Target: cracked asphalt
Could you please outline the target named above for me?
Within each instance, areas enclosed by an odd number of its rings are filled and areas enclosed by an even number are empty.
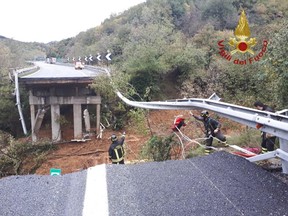
[[[269,172],[243,158],[224,152],[217,152],[208,156],[199,157],[183,160],[159,162],[152,162],[130,165],[102,165],[106,172],[106,176],[99,176],[100,179],[106,177],[107,189],[107,196],[101,199],[107,199],[109,211],[109,215],[114,216],[147,216],[155,215],[172,216],[194,216],[236,216],[240,215],[255,216],[288,216],[288,186]],[[38,175],[16,176],[7,177],[0,180],[0,215],[7,216],[47,216],[81,216],[83,210],[87,175],[90,171],[85,171],[59,176],[42,176]],[[95,192],[95,197],[99,195]]]

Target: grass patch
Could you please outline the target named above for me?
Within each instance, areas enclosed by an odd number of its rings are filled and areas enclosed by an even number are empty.
[[[261,132],[251,128],[248,128],[238,134],[233,135],[235,136],[227,137],[227,143],[231,145],[236,145],[240,147],[259,147],[261,143]]]

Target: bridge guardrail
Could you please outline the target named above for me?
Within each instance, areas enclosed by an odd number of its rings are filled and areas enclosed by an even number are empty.
[[[84,66],[86,67],[84,68],[92,71],[106,73],[106,69],[102,67],[97,66],[87,65],[85,64]],[[66,63],[58,62],[55,64],[59,65],[68,66],[74,67],[74,64],[72,63]]]
[[[36,71],[40,69],[39,68],[38,66],[33,66],[31,67],[19,69],[15,71],[19,76],[27,75],[28,74]]]

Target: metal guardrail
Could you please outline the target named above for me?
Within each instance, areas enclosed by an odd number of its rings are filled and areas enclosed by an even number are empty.
[[[87,69],[91,71],[105,73],[106,75],[106,69],[102,67],[97,66],[87,65],[86,64],[84,65],[85,69]],[[76,65],[72,63],[66,63],[56,62],[57,65],[60,65],[73,67]]]
[[[27,131],[25,122],[24,117],[22,112],[22,108],[20,99],[19,84],[18,80],[19,76],[24,75],[28,73],[34,72],[38,70],[40,68],[37,66],[33,66],[31,67],[24,68],[18,69],[12,69],[13,75],[14,76],[15,88],[16,104],[20,118],[19,120],[21,121],[23,132],[26,136],[27,135]],[[12,80],[12,77],[11,78]]]
[[[263,125],[260,130],[272,134],[283,139],[288,140],[288,116],[283,115],[278,113],[274,113],[262,111],[245,107],[222,102],[217,101],[209,99],[200,99],[194,98],[184,99],[180,99],[164,101],[142,102],[131,101],[123,96],[120,92],[117,92],[118,97],[122,99],[126,103],[132,106],[149,109],[183,110],[198,109],[204,109],[212,111],[222,116],[230,119],[239,123],[244,124],[255,129],[257,124]]]
[[[36,71],[40,69],[39,68],[38,66],[34,66],[26,68],[18,69],[15,71],[18,75],[22,76]]]
[[[132,101],[124,97],[118,90],[117,94],[119,98],[123,100],[127,104],[136,107],[148,109],[171,110],[180,110],[203,109],[212,111],[222,116],[242,124],[243,124],[256,129],[260,124],[260,130],[274,135],[279,137],[280,143],[280,149],[262,155],[258,155],[247,159],[252,162],[268,159],[272,157],[279,157],[282,161],[282,165],[283,173],[288,173],[288,116],[283,115],[279,113],[273,113],[249,108],[232,104],[221,102],[216,100],[208,99],[189,98],[164,101],[140,102]]]

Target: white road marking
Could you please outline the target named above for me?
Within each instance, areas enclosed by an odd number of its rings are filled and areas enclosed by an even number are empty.
[[[105,164],[101,165],[98,165],[94,167],[90,168],[88,168],[87,172],[86,187],[84,201],[84,205],[82,215],[85,216],[109,216],[108,201],[107,189],[106,178],[106,169]]]

